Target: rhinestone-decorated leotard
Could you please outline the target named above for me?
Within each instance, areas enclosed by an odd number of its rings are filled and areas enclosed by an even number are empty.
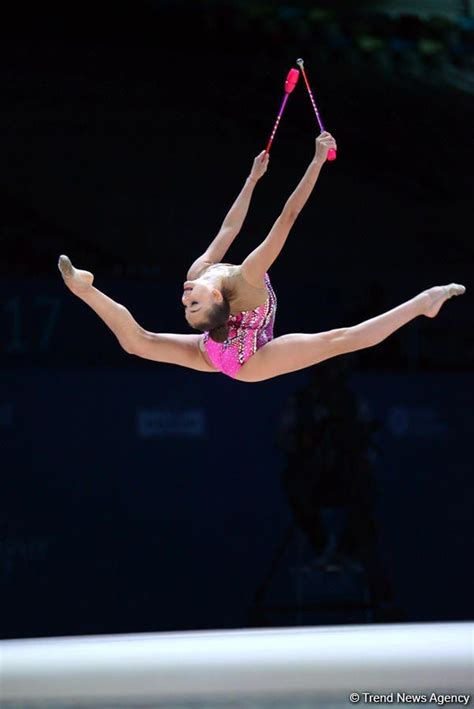
[[[242,366],[254,353],[268,342],[273,339],[273,329],[277,303],[276,296],[267,273],[265,275],[265,284],[267,291],[267,299],[265,303],[252,310],[243,311],[237,314],[231,314],[227,322],[229,329],[228,338],[222,343],[216,342],[209,337],[209,332],[205,332],[203,338],[205,349],[214,367],[225,374],[234,378]]]

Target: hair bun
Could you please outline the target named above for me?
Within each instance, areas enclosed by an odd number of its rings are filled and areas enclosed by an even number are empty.
[[[226,324],[224,324],[211,330],[209,333],[210,338],[215,341],[221,343],[227,339],[229,331],[229,326]]]

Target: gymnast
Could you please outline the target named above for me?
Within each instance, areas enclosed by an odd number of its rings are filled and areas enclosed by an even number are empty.
[[[265,150],[255,158],[249,175],[241,191],[224,220],[218,233],[207,249],[190,267],[183,288],[182,303],[187,323],[202,334],[166,334],[147,331],[137,323],[128,310],[93,286],[93,273],[74,268],[67,255],[60,256],[58,265],[66,285],[74,294],[90,306],[112,331],[125,351],[134,355],[159,362],[175,364],[204,372],[221,372],[239,381],[258,382],[302,369],[336,356],[374,346],[419,315],[435,318],[446,299],[465,293],[465,287],[454,283],[427,289],[392,310],[355,325],[312,334],[293,333],[273,338],[276,298],[267,272],[282,249],[298,215],[310,196],[330,150],[336,150],[336,140],[326,130],[316,138],[314,155],[301,180],[285,204],[282,211],[265,239],[239,266],[221,262],[243,225],[255,186],[268,168],[269,154]]]

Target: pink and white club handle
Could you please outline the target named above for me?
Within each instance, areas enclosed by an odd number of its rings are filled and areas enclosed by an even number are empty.
[[[292,68],[287,75],[284,86],[284,97],[271,134],[265,150],[265,154],[269,154],[270,149],[279,124],[290,93],[293,91],[299,78],[299,70]]]
[[[323,124],[312,92],[308,81],[304,67],[304,62],[302,58],[298,58],[296,62],[299,66],[301,70],[316,117],[319,127],[321,132],[326,131]],[[332,161],[336,160],[337,154],[335,149],[329,149],[327,156],[327,160]]]

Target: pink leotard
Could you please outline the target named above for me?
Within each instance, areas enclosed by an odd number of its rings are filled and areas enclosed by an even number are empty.
[[[206,352],[214,367],[230,377],[234,378],[242,366],[254,353],[268,342],[273,339],[273,329],[277,303],[276,296],[267,273],[265,275],[265,283],[268,295],[265,303],[252,310],[244,311],[237,314],[231,314],[227,322],[229,329],[228,338],[222,343],[216,342],[209,337],[209,331],[204,333],[203,340]]]

